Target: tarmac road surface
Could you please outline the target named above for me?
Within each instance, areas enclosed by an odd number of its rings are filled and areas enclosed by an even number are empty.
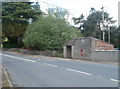
[[[1,56],[2,54],[2,64],[4,65],[5,69],[7,69],[10,76],[13,84],[17,87],[118,87],[118,82],[119,84],[118,77],[118,65],[100,64],[90,62],[86,62],[78,61],[80,62],[69,60],[57,60],[47,57],[47,59],[40,58],[36,58],[28,57],[24,55],[13,54],[5,52],[2,52]]]

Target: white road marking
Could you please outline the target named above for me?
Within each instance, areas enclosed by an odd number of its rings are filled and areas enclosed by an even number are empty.
[[[85,72],[77,70],[73,70],[73,69],[66,68],[67,70],[76,72],[88,75],[92,75],[92,74]]]
[[[71,59],[61,59],[59,60],[64,60],[71,61]]]
[[[58,66],[46,63],[44,63],[42,64],[48,65],[54,67],[58,67]]]
[[[113,79],[109,79],[116,82],[120,82],[120,80]]]
[[[67,59],[54,57],[50,60],[57,60],[55,59],[62,60],[71,61],[73,59]]]
[[[93,75],[91,74],[86,72],[75,70],[67,68],[64,68],[70,71],[76,72],[89,75]],[[48,65],[54,67],[58,67],[58,66],[46,63],[44,63],[42,64]],[[60,67],[58,68],[62,68],[64,67]]]
[[[67,70],[72,71],[77,71],[72,69],[67,68],[66,67]]]
[[[53,67],[58,67],[58,66],[50,64],[46,64]]]
[[[46,63],[42,63],[46,65],[48,64]]]
[[[18,59],[20,59],[24,61],[34,62],[38,62],[36,61],[27,59],[18,57],[8,55],[4,54],[0,54],[1,55],[13,58]]]

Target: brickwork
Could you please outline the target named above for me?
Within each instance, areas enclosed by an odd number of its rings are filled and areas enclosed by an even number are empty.
[[[96,49],[97,50],[114,50],[114,45],[110,44],[107,43],[99,40],[96,40],[96,46],[97,44]]]

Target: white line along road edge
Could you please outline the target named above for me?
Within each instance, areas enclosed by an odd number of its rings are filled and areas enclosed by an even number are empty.
[[[13,58],[18,59],[20,59],[24,61],[34,62],[38,62],[36,61],[23,58],[21,58],[17,57],[4,54],[0,54],[1,55]]]
[[[116,82],[120,82],[120,80],[113,79],[109,79]]]

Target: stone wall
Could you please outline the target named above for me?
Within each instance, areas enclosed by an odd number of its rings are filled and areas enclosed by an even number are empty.
[[[24,54],[37,55],[50,56],[55,56],[55,52],[53,51],[40,51],[30,50],[24,49],[20,49],[20,53]]]
[[[118,58],[120,60],[118,56],[119,53],[120,55],[120,51],[93,51],[91,55],[91,61],[105,62],[118,62]]]
[[[9,49],[9,51],[18,52],[20,52],[20,48],[13,48]]]
[[[2,48],[2,51],[7,51],[14,52],[18,52],[23,54],[36,55],[50,56],[55,56],[56,55],[55,51],[42,51],[30,50],[17,48],[5,49],[7,48]]]

